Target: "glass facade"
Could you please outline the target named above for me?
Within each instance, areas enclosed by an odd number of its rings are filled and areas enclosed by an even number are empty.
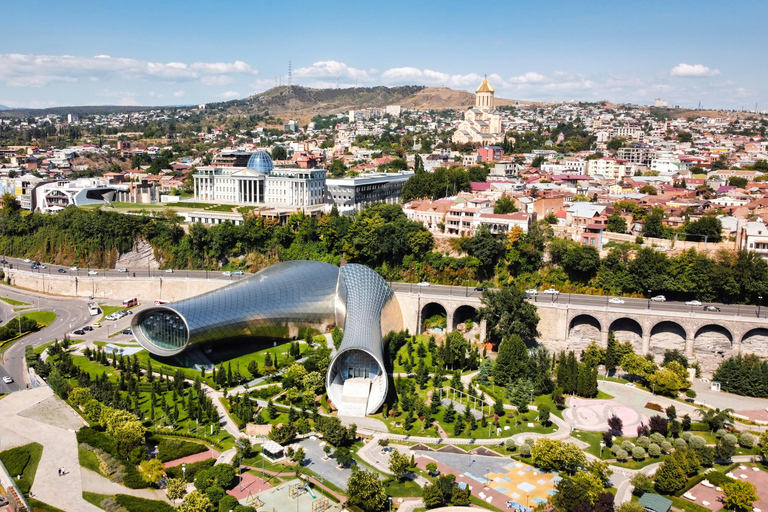
[[[274,167],[273,161],[269,154],[262,150],[263,151],[258,151],[252,154],[248,161],[247,167],[263,174],[268,174]]]
[[[156,310],[146,315],[140,326],[143,335],[155,345],[167,350],[175,350],[184,347],[187,341],[188,333],[186,325],[180,316],[172,310]]]

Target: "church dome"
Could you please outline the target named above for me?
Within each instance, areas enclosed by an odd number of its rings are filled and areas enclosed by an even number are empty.
[[[261,150],[252,154],[247,164],[247,168],[252,169],[263,174],[267,174],[275,167],[272,159],[266,151]]]
[[[476,89],[476,93],[487,92],[494,93],[495,91],[493,87],[488,83],[487,79],[484,79],[480,86]]]

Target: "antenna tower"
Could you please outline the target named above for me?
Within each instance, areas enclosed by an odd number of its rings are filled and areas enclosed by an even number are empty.
[[[288,68],[288,81],[289,85],[292,85],[292,65],[290,60],[289,59]]]

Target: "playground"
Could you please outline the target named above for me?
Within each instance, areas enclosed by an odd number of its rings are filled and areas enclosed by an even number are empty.
[[[284,512],[294,510],[300,510],[306,512],[341,512],[341,506],[322,494],[319,489],[313,487],[310,483],[300,479],[294,479],[274,488],[270,488],[258,493],[253,493],[238,500],[243,505],[256,507],[260,512]]]
[[[510,498],[510,508],[524,511],[526,506],[531,508],[549,501],[555,492],[554,487],[561,479],[556,473],[543,472],[524,463],[512,461],[509,465],[504,466],[505,471],[487,473],[486,478],[490,481],[488,486]]]

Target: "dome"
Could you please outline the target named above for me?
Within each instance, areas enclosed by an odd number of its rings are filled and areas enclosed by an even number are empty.
[[[492,86],[491,87],[487,80],[488,79],[484,79],[480,86],[476,89],[476,93],[487,92],[493,93],[495,92]]]
[[[272,159],[268,153],[262,150],[252,154],[247,164],[247,168],[252,169],[263,174],[267,174],[275,167]]]

